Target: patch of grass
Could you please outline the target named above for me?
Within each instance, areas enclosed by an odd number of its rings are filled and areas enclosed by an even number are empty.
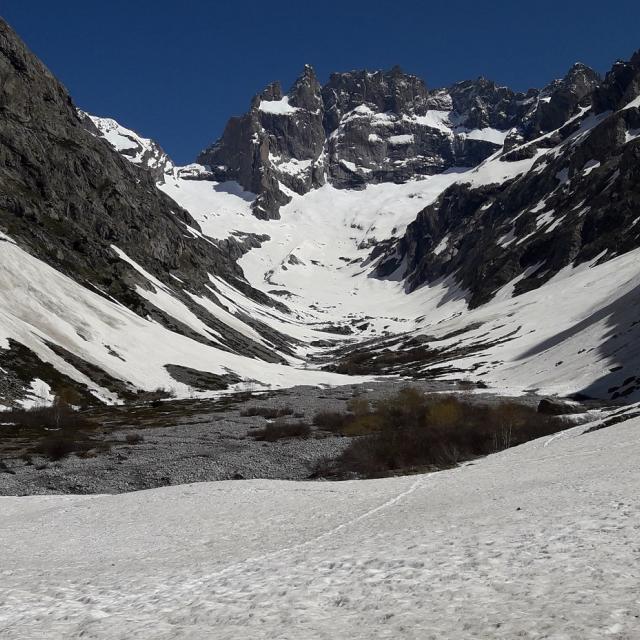
[[[261,441],[274,442],[278,440],[290,438],[306,438],[310,436],[311,430],[309,425],[303,422],[288,422],[282,419],[279,419],[274,422],[267,425],[262,429],[256,431],[251,434],[255,439]]]
[[[355,436],[343,454],[333,462],[332,471],[327,473],[328,464],[323,461],[322,470],[327,476],[347,477],[353,474],[364,477],[373,477],[414,470],[441,469],[453,466],[460,462],[493,453],[566,428],[567,423],[559,417],[538,414],[535,408],[511,402],[503,402],[496,404],[477,404],[452,396],[426,396],[414,388],[406,387],[394,396],[378,401],[373,409],[365,407],[364,403],[352,401],[349,406],[350,412],[345,414],[325,412],[316,415],[314,423],[320,428],[347,436]]]

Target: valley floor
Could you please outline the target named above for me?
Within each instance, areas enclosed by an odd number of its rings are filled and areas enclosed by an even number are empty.
[[[637,639],[640,635],[640,548],[637,543],[640,530],[640,418],[583,435],[584,426],[514,448],[453,470],[428,475],[337,483],[255,480],[177,486],[121,495],[1,497],[0,636],[8,639],[59,638],[250,639],[408,638],[431,639]]]
[[[315,414],[322,411],[347,412],[347,402],[356,395],[373,403],[398,392],[406,383],[390,377],[366,384],[324,388],[305,386],[247,396],[240,394],[215,401],[186,401],[164,402],[157,406],[146,404],[98,408],[84,413],[97,423],[91,434],[96,443],[89,455],[70,454],[59,460],[28,452],[41,440],[41,429],[29,440],[20,430],[14,438],[8,435],[9,427],[0,425],[0,495],[119,493],[196,482],[238,479],[307,480],[320,459],[336,457],[348,446],[350,439],[315,428],[312,424]],[[292,414],[286,419],[305,423],[311,427],[311,436],[281,439],[271,442],[256,440],[255,435],[269,423],[264,417],[242,415],[250,408],[287,409]],[[411,381],[411,386],[426,393],[459,391],[457,384],[437,381]],[[500,396],[465,392],[466,400],[490,403],[504,400]],[[519,403],[536,406],[540,398],[534,394],[518,398]],[[131,435],[141,441],[126,441]]]

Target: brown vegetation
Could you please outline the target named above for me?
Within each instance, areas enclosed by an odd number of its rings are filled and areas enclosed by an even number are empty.
[[[284,406],[286,407],[275,408],[267,407],[249,407],[240,412],[240,416],[247,417],[260,416],[269,419],[274,419],[294,414],[292,408]]]
[[[412,388],[405,388],[393,397],[377,402],[375,408],[370,408],[365,400],[354,398],[349,404],[349,414],[323,412],[315,416],[314,423],[318,428],[347,436],[356,436],[341,456],[334,461],[331,473],[326,474],[327,462],[323,462],[324,474],[342,477],[356,474],[367,478],[402,471],[448,468],[460,462],[499,451],[560,430],[567,425],[561,418],[538,414],[534,408],[512,402],[503,402],[496,404],[476,404],[451,396],[427,396]]]
[[[253,437],[257,440],[272,442],[282,439],[291,438],[304,438],[309,437],[311,430],[309,425],[303,422],[288,422],[282,419],[275,420],[275,422],[268,424],[262,429],[253,432]]]

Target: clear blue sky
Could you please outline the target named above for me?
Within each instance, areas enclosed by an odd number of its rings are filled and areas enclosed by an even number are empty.
[[[519,90],[541,85],[562,74],[577,60],[605,72],[617,58],[627,58],[640,47],[640,2],[636,0],[597,1],[539,0],[532,2],[504,1],[374,0],[272,1],[171,0],[0,0],[0,13],[63,82],[79,106],[95,114],[112,116],[140,133],[157,140],[178,163],[192,162],[198,151],[218,137],[228,117],[245,112],[252,96],[276,78],[287,88],[307,62],[314,66],[322,82],[331,72],[357,68],[378,69],[400,64],[405,70],[422,76],[431,88],[482,75]]]

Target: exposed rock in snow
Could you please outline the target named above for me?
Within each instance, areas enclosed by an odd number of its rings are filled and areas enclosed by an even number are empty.
[[[134,164],[149,170],[157,182],[163,182],[166,175],[173,171],[174,165],[169,157],[155,141],[140,136],[133,131],[124,127],[111,118],[103,118],[91,115],[79,110],[79,116],[84,122],[88,118],[100,137],[104,138],[113,148],[128,159]]]

